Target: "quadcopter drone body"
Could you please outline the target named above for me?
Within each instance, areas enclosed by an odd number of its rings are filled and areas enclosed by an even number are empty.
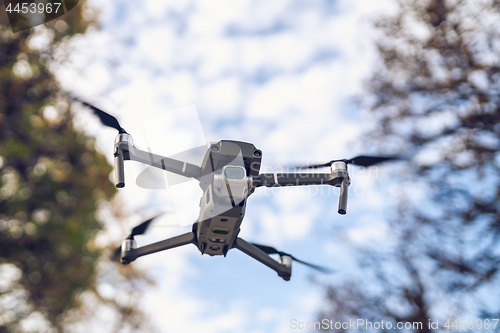
[[[340,187],[339,214],[346,214],[348,187],[350,183],[347,167],[348,163],[367,166],[396,158],[394,157],[380,157],[360,156],[350,160],[334,160],[324,164],[302,167],[298,167],[299,172],[289,173],[260,173],[262,152],[252,144],[236,141],[223,140],[211,145],[207,150],[201,166],[158,155],[138,149],[134,146],[132,138],[118,123],[114,117],[82,101],[96,113],[104,124],[119,130],[114,149],[116,187],[121,188],[125,187],[124,161],[130,160],[146,164],[179,175],[198,180],[203,193],[200,202],[200,214],[191,231],[165,240],[138,248],[134,239],[135,235],[143,234],[153,218],[134,228],[128,238],[124,240],[121,247],[114,254],[121,257],[122,264],[127,264],[142,256],[189,244],[195,244],[202,254],[225,256],[230,249],[236,248],[274,270],[279,276],[288,281],[291,275],[291,265],[293,260],[323,272],[329,272],[329,269],[302,261],[289,254],[277,250],[272,247],[247,242],[238,236],[245,213],[247,199],[260,186],[271,187],[319,185],[326,185]],[[330,166],[330,172],[326,173],[308,172],[300,171],[309,168],[322,168]],[[281,257],[276,262],[269,254],[277,254]]]

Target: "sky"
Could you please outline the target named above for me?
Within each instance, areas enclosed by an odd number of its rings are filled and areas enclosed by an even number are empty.
[[[352,98],[363,93],[363,79],[368,77],[376,64],[373,38],[377,35],[370,22],[380,14],[390,14],[394,9],[393,1],[347,0],[205,1],[123,0],[92,1],[86,6],[88,15],[99,14],[99,29],[93,28],[65,43],[73,52],[59,54],[60,65],[55,69],[61,85],[82,99],[116,116],[121,124],[133,137],[137,148],[167,155],[223,139],[250,142],[263,151],[262,172],[280,171],[280,166],[326,162],[336,158],[347,158],[376,152],[375,147],[360,143],[359,137],[367,127],[365,114]],[[230,250],[226,258],[203,256],[191,245],[140,258],[133,264],[147,272],[158,284],[144,294],[139,306],[148,314],[160,332],[291,332],[291,320],[314,321],[323,303],[323,292],[310,278],[332,283],[348,279],[358,273],[353,262],[352,246],[385,241],[391,235],[385,224],[384,208],[394,203],[384,199],[396,190],[386,183],[391,167],[366,170],[352,166],[350,173],[352,180],[346,216],[337,214],[338,190],[328,187],[287,188],[281,190],[259,189],[249,198],[240,236],[248,241],[272,246],[304,260],[327,266],[336,270],[334,275],[321,276],[298,264],[293,264],[291,281],[285,283],[275,272],[235,249]],[[118,194],[131,216],[122,223],[130,227],[162,212],[147,236],[136,236],[138,244],[143,245],[189,231],[189,221],[197,218],[200,189],[191,182],[159,189],[146,189],[136,185],[136,179],[146,166],[126,161],[126,185]],[[115,130],[103,127],[90,111],[75,106],[76,126],[97,137],[97,148],[112,161]],[[127,233],[113,225],[98,239],[104,243],[121,239]],[[111,287],[101,283],[103,293]]]

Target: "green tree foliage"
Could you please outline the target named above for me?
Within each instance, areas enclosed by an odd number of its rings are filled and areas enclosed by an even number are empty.
[[[0,332],[21,331],[23,321],[30,316],[59,331],[65,330],[63,320],[67,314],[82,306],[80,296],[86,292],[93,292],[96,297],[113,306],[127,320],[137,322],[138,314],[131,305],[104,298],[97,292],[98,262],[104,250],[94,246],[93,239],[103,226],[95,214],[101,202],[110,200],[117,191],[108,177],[112,169],[104,156],[96,151],[93,140],[73,127],[68,101],[58,94],[59,86],[48,68],[52,51],[62,40],[85,31],[90,22],[82,18],[83,4],[79,5],[64,16],[41,27],[13,34],[4,11],[0,17]],[[33,47],[36,38],[44,40],[47,46],[40,50]],[[134,276],[129,270],[126,274]]]
[[[378,43],[380,65],[368,81],[366,102],[374,125],[368,136],[372,145],[377,143],[381,151],[411,154],[411,160],[396,180],[404,185],[398,209],[390,226],[393,243],[382,250],[360,250],[360,260],[363,276],[355,280],[326,287],[328,306],[319,316],[339,320],[363,318],[394,323],[399,321],[422,322],[423,327],[414,331],[429,332],[428,320],[439,320],[442,330],[447,318],[500,318],[499,262],[500,212],[500,2],[496,0],[407,0],[399,2],[399,10],[396,15],[378,20],[377,25],[382,33]]]

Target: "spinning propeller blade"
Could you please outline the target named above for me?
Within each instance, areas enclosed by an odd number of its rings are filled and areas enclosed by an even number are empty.
[[[319,271],[326,274],[329,274],[335,272],[332,269],[322,266],[310,263],[300,260],[289,254],[281,251],[279,251],[273,247],[258,244],[252,243],[250,244],[252,244],[267,254],[278,254],[281,256],[285,255],[290,257],[294,260],[309,267]]]
[[[347,160],[346,164],[347,163],[366,167],[370,166],[387,161],[396,160],[402,159],[400,157],[396,156],[365,156],[361,155],[351,159],[352,160]]]
[[[126,238],[133,238],[134,236],[144,234],[152,221],[159,216],[156,216],[144,222],[133,228],[131,234]]]
[[[109,127],[114,128],[118,130],[120,134],[123,133],[127,133],[120,125],[116,118],[113,116],[92,105],[85,102],[77,98],[72,97],[74,98],[73,99],[81,103],[87,107],[93,110],[94,113],[98,116],[102,123],[103,124]]]
[[[154,217],[143,222],[137,226],[133,228],[130,234],[127,238],[128,239],[132,239],[135,237],[133,236],[144,234],[152,221],[159,216],[159,215]],[[119,259],[121,254],[121,246],[117,248],[116,248],[111,257],[111,260],[115,261]]]
[[[113,261],[118,261],[120,259],[121,253],[121,246],[119,247],[114,250],[112,255],[110,259]]]
[[[371,166],[380,163],[393,160],[399,160],[402,158],[398,156],[367,156],[361,155],[348,160],[344,159],[335,160],[322,164],[311,165],[303,166],[298,166],[295,168],[304,169],[313,169],[327,167],[331,166],[335,162],[343,161],[348,164],[352,164],[365,167]]]

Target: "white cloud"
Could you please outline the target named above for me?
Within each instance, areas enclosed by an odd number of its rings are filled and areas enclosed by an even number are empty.
[[[153,66],[157,68],[161,68],[171,63],[176,56],[175,53],[175,48],[177,45],[177,40],[175,32],[170,26],[155,24],[155,25],[140,29],[138,35],[133,37],[137,42],[137,48],[141,50],[150,50],[146,53],[147,57],[144,57],[144,53],[136,53],[132,55],[136,58],[132,60],[142,63],[141,62],[148,66]]]
[[[240,106],[242,98],[241,95],[241,81],[234,77],[228,77],[216,81],[210,84],[206,85],[202,92],[203,100],[206,109],[210,110],[213,115],[217,114],[220,116],[235,115],[240,114],[238,108]]]
[[[349,239],[356,243],[363,244],[369,244],[373,245],[375,241],[376,242],[387,241],[387,239],[390,235],[390,230],[384,222],[378,221],[372,217],[363,217],[365,221],[362,226],[348,230]]]

